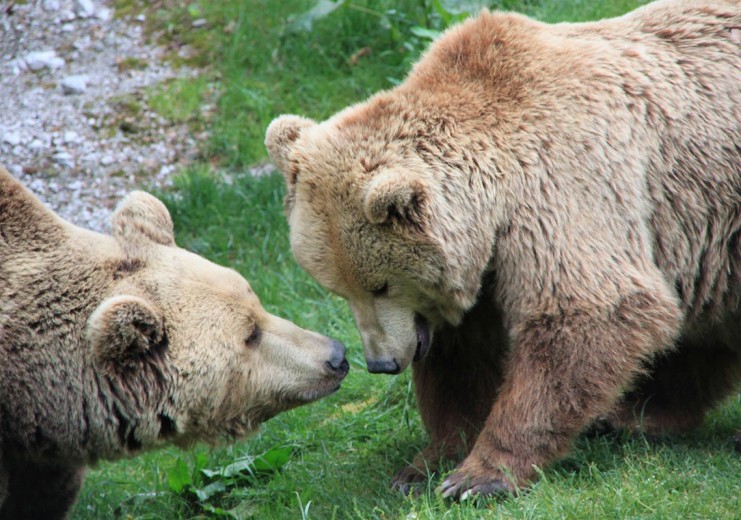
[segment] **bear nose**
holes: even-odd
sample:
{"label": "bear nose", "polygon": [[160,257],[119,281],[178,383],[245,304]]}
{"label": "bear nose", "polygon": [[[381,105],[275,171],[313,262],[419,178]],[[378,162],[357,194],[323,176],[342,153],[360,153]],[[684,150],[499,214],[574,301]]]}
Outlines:
{"label": "bear nose", "polygon": [[375,373],[398,374],[400,371],[400,367],[396,359],[392,359],[390,360],[367,360],[367,368],[370,373]]}
{"label": "bear nose", "polygon": [[330,359],[325,364],[333,371],[342,376],[346,375],[349,370],[349,365],[345,357],[346,348],[342,342],[336,340],[332,340],[331,347],[331,352]]}

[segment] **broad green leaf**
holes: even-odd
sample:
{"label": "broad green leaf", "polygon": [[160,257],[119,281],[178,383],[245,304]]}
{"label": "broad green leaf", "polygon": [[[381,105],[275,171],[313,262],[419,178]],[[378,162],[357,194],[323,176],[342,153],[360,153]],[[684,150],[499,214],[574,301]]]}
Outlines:
{"label": "broad green leaf", "polygon": [[191,473],[187,465],[181,458],[178,458],[175,464],[168,473],[168,483],[171,490],[176,493],[181,493],[184,489],[193,484]]}
{"label": "broad green leaf", "polygon": [[256,473],[267,473],[276,471],[286,464],[290,458],[291,454],[291,449],[288,447],[282,447],[280,448],[274,448],[269,450],[262,455],[256,458],[253,465],[253,471]]}
{"label": "broad green leaf", "polygon": [[218,493],[223,493],[226,489],[226,485],[222,480],[217,480],[213,482],[202,488],[194,488],[193,491],[200,501],[204,502],[214,495]]}
{"label": "broad green leaf", "polygon": [[236,477],[248,475],[253,476],[260,473],[271,473],[279,469],[287,463],[291,455],[291,449],[287,447],[282,447],[278,448],[274,448],[257,457],[247,456],[236,460],[232,463],[226,466],[216,469],[200,469],[201,474],[210,479],[231,479]]}

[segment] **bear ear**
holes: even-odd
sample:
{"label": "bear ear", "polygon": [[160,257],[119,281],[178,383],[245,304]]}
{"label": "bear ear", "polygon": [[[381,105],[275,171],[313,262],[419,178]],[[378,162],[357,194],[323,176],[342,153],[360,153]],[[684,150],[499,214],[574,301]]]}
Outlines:
{"label": "bear ear", "polygon": [[92,349],[94,361],[102,367],[126,366],[163,340],[164,328],[162,316],[152,303],[140,297],[128,295],[119,295],[104,300],[88,319],[86,335]]}
{"label": "bear ear", "polygon": [[282,173],[289,188],[295,184],[298,171],[290,166],[289,155],[296,141],[300,136],[303,130],[316,125],[315,121],[300,116],[292,115],[282,115],[272,121],[266,131],[266,135],[265,144],[272,161]]}
{"label": "bear ear", "polygon": [[129,194],[119,205],[113,214],[111,220],[113,235],[126,247],[140,245],[147,241],[169,246],[175,246],[173,223],[170,215],[164,204],[154,196],[141,191],[136,191]]}
{"label": "bear ear", "polygon": [[395,220],[422,228],[426,226],[426,207],[429,197],[428,189],[424,181],[406,175],[396,170],[386,170],[375,175],[369,182],[365,190],[364,211],[367,218],[372,224],[384,224]]}

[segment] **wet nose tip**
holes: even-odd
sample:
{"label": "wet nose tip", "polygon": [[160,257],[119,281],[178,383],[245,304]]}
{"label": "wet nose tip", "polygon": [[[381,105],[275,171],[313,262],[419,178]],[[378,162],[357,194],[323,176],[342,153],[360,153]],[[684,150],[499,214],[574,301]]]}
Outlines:
{"label": "wet nose tip", "polygon": [[385,359],[387,360],[367,360],[367,368],[370,373],[375,373],[398,374],[400,371],[400,367],[396,359],[390,359],[392,360]]}
{"label": "wet nose tip", "polygon": [[334,371],[346,374],[349,369],[349,365],[345,357],[346,350],[344,344],[341,342],[336,340],[332,340],[331,347],[331,353],[330,358],[327,362],[327,365]]}

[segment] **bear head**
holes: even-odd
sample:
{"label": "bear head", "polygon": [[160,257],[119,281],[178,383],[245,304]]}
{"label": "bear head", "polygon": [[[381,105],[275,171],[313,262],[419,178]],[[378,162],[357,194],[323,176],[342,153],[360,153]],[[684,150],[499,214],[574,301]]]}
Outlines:
{"label": "bear head", "polygon": [[89,318],[86,333],[93,360],[101,373],[118,388],[117,395],[137,395],[135,402],[158,401],[140,407],[137,413],[158,415],[151,422],[142,419],[128,447],[140,448],[163,441],[185,444],[198,440],[215,440],[221,436],[238,437],[254,429],[261,422],[284,410],[312,401],[337,390],[348,369],[342,343],[303,329],[266,311],[246,280],[235,271],[220,266],[176,246],[171,218],[165,206],[154,197],[142,192],[133,192],[122,202],[112,217],[113,236],[124,254],[114,276],[115,286]]}
{"label": "bear head", "polygon": [[362,105],[351,106],[323,123],[292,115],[280,116],[267,129],[266,146],[272,159],[285,178],[287,189],[285,204],[293,253],[300,265],[322,285],[348,301],[360,332],[369,372],[397,373],[426,354],[435,328],[445,323],[458,324],[466,310],[474,305],[492,252],[491,233],[475,205],[484,205],[480,194],[466,185],[450,160],[431,152],[430,143],[446,144],[440,137],[447,131],[445,118],[421,117],[415,113],[415,101],[393,91],[378,94]]}

